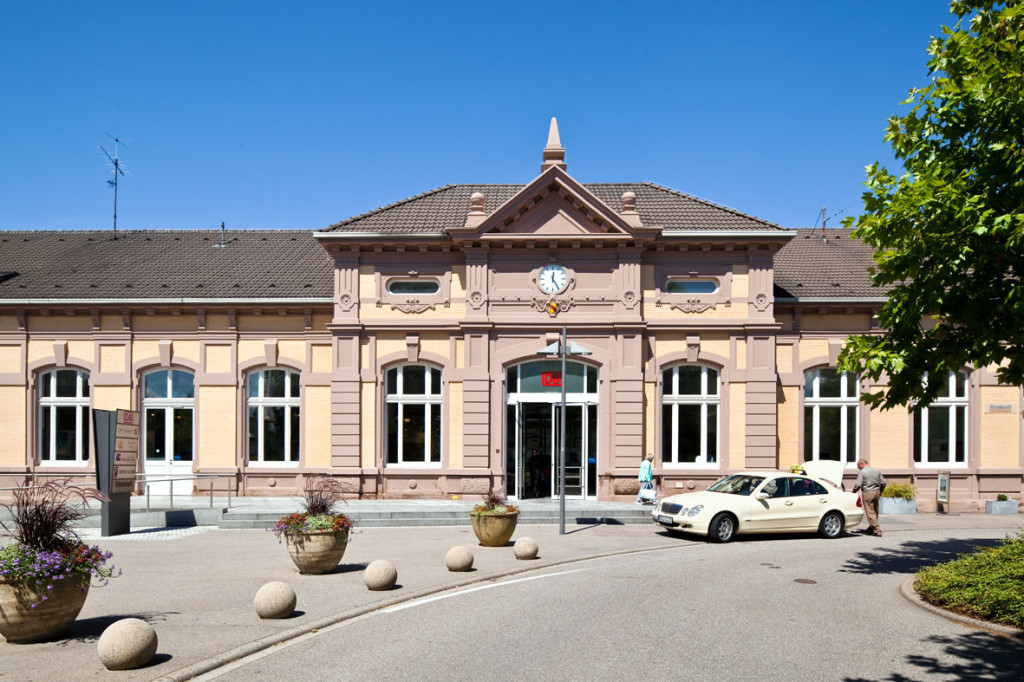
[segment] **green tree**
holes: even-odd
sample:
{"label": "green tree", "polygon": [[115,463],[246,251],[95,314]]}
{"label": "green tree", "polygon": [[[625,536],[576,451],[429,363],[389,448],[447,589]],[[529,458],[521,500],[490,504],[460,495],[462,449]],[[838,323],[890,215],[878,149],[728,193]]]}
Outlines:
{"label": "green tree", "polygon": [[854,234],[876,249],[872,281],[889,292],[878,318],[884,333],[850,337],[840,356],[840,367],[876,379],[888,374],[888,389],[863,396],[870,405],[886,409],[915,401],[925,406],[935,398],[943,382],[923,382],[924,375],[938,376],[970,366],[998,365],[998,381],[1019,386],[1024,378],[1024,124],[1024,0],[963,0],[950,3],[957,23],[929,42],[930,85],[910,90],[908,115],[890,118],[885,136],[905,171],[898,178],[876,163],[868,167],[863,214],[845,223],[856,227]]}

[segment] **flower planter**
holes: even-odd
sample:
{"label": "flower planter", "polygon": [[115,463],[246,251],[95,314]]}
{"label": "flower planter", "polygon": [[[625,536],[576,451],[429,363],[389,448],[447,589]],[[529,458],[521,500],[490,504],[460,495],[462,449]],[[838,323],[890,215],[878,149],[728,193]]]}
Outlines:
{"label": "flower planter", "polygon": [[0,580],[0,632],[9,643],[27,643],[45,641],[56,637],[66,631],[76,619],[84,604],[89,590],[89,583],[82,583],[72,578],[53,581],[53,590],[47,590],[46,586],[28,586],[21,582],[11,582]]}
{"label": "flower planter", "polygon": [[912,499],[885,497],[879,497],[879,514],[916,514],[917,510],[917,503],[916,498]]}
{"label": "flower planter", "polygon": [[301,574],[323,574],[332,572],[339,564],[346,550],[349,536],[348,529],[337,531],[310,532],[303,537],[294,538],[286,536],[286,543],[290,557]]}
{"label": "flower planter", "polygon": [[985,512],[988,514],[1003,514],[1012,515],[1018,513],[1018,500],[1009,500],[999,501],[987,500],[985,503]]}
{"label": "flower planter", "polygon": [[489,547],[501,547],[507,545],[513,534],[517,523],[519,512],[471,514],[472,527],[481,545]]}

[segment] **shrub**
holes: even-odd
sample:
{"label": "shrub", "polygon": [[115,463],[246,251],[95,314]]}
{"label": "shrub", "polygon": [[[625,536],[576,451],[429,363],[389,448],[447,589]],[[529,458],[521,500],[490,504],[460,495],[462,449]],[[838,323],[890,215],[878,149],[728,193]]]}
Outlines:
{"label": "shrub", "polygon": [[915,588],[922,597],[930,603],[966,616],[1024,628],[1024,592],[1020,589],[1024,581],[1024,532],[1018,531],[1016,537],[1004,539],[999,547],[978,548],[976,552],[963,555],[953,561],[923,569],[916,574]]}
{"label": "shrub", "polygon": [[916,498],[916,489],[910,482],[899,482],[897,483],[891,483],[887,484],[881,496],[889,498],[900,498],[910,500]]}
{"label": "shrub", "polygon": [[474,506],[470,513],[474,515],[514,513],[519,511],[518,507],[509,503],[503,495],[497,491],[493,490],[487,496],[484,501]]}
{"label": "shrub", "polygon": [[1001,502],[1008,501],[1008,496],[1005,494],[1000,493],[999,495],[998,493],[996,500]]}
{"label": "shrub", "polygon": [[84,507],[91,500],[107,501],[106,496],[94,489],[70,485],[70,478],[54,479],[42,485],[32,485],[27,481],[14,491],[12,503],[0,505],[11,515],[10,526],[0,521],[1,526],[10,534],[15,542],[0,549],[0,579],[21,583],[28,587],[33,587],[45,594],[59,580],[75,580],[84,587],[96,577],[104,586],[108,579],[121,573],[113,566],[106,566],[112,553],[103,551],[98,547],[85,545],[70,524],[85,517]]}
{"label": "shrub", "polygon": [[293,540],[306,540],[311,532],[339,531],[351,529],[355,522],[344,513],[336,512],[333,506],[339,501],[344,502],[342,484],[336,479],[320,476],[307,479],[304,489],[303,511],[282,517],[271,530],[279,540],[284,536]]}

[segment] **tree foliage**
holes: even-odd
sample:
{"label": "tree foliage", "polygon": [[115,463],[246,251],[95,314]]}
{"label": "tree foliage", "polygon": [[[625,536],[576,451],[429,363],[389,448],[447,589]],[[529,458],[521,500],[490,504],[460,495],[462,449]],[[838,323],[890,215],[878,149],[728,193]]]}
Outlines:
{"label": "tree foliage", "polygon": [[905,171],[898,177],[876,163],[868,167],[863,214],[846,224],[856,226],[854,234],[876,249],[873,282],[891,289],[878,317],[884,334],[850,337],[840,357],[840,367],[876,379],[888,374],[888,389],[864,396],[868,404],[885,409],[914,402],[927,406],[945,382],[923,382],[924,375],[939,376],[971,366],[997,365],[999,382],[1020,385],[1024,379],[1024,152],[1024,0],[960,0],[950,4],[956,24],[931,40],[928,49],[931,84],[910,90],[908,115],[890,118],[885,136]]}

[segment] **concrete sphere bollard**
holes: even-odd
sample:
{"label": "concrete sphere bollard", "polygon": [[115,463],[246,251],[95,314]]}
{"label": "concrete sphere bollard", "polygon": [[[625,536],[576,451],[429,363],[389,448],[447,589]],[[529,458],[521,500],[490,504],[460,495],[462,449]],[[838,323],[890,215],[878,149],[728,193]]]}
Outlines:
{"label": "concrete sphere bollard", "polygon": [[290,617],[293,613],[296,605],[297,599],[295,592],[288,584],[280,581],[273,581],[262,586],[255,595],[254,606],[258,616],[262,619],[281,619]]}
{"label": "concrete sphere bollard", "polygon": [[536,541],[530,537],[521,537],[514,543],[514,553],[517,559],[522,560],[527,560],[536,559],[538,552],[538,546]]}
{"label": "concrete sphere bollard", "polygon": [[150,663],[157,649],[158,639],[153,627],[141,619],[127,618],[115,622],[105,629],[98,641],[98,654],[101,661],[108,670],[127,670],[139,668]]}
{"label": "concrete sphere bollard", "polygon": [[464,546],[453,546],[447,553],[445,559],[447,567],[450,572],[466,572],[472,569],[474,558],[471,550]]}
{"label": "concrete sphere bollard", "polygon": [[390,590],[395,586],[397,579],[397,571],[394,565],[389,561],[381,559],[372,562],[366,569],[364,577],[365,583],[368,589],[374,591],[379,591]]}

